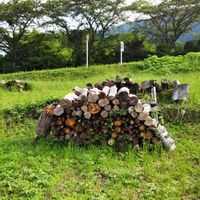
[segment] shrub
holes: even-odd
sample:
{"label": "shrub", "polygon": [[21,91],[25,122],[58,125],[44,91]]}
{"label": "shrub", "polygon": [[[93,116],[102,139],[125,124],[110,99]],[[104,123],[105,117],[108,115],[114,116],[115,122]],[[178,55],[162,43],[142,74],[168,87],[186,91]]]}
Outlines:
{"label": "shrub", "polygon": [[178,57],[171,56],[167,56],[161,57],[153,56],[146,59],[145,58],[143,64],[142,69],[146,72],[152,72],[161,74],[172,73],[186,72],[193,71],[199,71],[200,69],[200,53],[189,53],[184,56],[176,56]]}

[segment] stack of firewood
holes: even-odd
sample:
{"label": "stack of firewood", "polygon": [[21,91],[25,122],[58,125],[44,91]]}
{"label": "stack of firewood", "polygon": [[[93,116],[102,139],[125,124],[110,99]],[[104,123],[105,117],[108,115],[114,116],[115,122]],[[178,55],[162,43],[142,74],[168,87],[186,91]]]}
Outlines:
{"label": "stack of firewood", "polygon": [[86,144],[91,142],[98,143],[106,142],[110,145],[114,145],[120,148],[129,144],[138,149],[146,142],[151,146],[157,143],[160,138],[158,135],[159,129],[163,131],[162,126],[158,124],[157,120],[152,117],[151,112],[152,108],[150,104],[139,99],[136,95],[139,88],[138,84],[134,83],[127,78],[122,79],[118,76],[115,81],[111,80],[107,80],[102,83],[98,83],[94,85],[88,83],[86,88],[73,87],[74,92],[67,94],[63,99],[56,103],[52,103],[45,108],[43,113],[40,118],[40,122],[37,128],[37,135],[47,135],[49,131],[55,137],[63,141],[68,140],[72,140],[79,144]]}
{"label": "stack of firewood", "polygon": [[0,87],[10,91],[15,90],[22,92],[20,91],[26,91],[30,89],[30,85],[27,83],[20,80],[0,80]]}

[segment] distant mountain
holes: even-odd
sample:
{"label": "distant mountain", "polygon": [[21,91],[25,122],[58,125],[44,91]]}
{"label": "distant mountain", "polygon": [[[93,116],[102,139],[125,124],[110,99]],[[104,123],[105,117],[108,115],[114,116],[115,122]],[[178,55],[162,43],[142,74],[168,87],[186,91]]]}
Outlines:
{"label": "distant mountain", "polygon": [[[131,23],[128,23],[113,27],[110,28],[107,34],[107,35],[111,35],[127,33],[132,32],[137,25],[142,23],[144,22],[135,22]],[[196,25],[194,25],[191,32],[190,33],[186,33],[181,36],[178,40],[179,42],[183,42],[184,43],[190,40],[194,40],[195,38],[195,34],[200,34],[200,24]]]}

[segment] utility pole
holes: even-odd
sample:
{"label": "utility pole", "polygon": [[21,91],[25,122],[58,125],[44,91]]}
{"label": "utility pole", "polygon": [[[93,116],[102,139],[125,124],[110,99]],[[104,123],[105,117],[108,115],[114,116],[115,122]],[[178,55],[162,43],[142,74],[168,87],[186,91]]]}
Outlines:
{"label": "utility pole", "polygon": [[87,34],[86,37],[86,66],[88,69],[88,56],[89,58],[88,53],[88,48],[89,38],[89,34]]}
{"label": "utility pole", "polygon": [[123,63],[123,58],[124,46],[124,42],[122,40],[120,43],[120,63],[121,67]]}

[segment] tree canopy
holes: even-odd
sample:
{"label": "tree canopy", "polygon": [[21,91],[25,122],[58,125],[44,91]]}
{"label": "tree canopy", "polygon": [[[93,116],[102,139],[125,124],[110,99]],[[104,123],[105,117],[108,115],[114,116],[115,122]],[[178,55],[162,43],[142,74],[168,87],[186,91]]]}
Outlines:
{"label": "tree canopy", "polygon": [[12,60],[13,66],[15,68],[17,63],[20,58],[22,54],[19,41],[20,41],[28,29],[33,24],[35,19],[39,17],[41,14],[40,2],[36,0],[28,0],[24,1],[20,0],[12,0],[7,3],[1,3],[0,6],[0,49],[6,53],[9,54]]}
{"label": "tree canopy", "polygon": [[161,42],[165,43],[165,47],[170,51],[175,45],[175,43],[181,35],[191,30],[192,26],[194,26],[195,22],[199,22],[200,10],[200,2],[195,0],[163,0],[160,4],[156,5],[151,4],[149,1],[143,0],[137,0],[128,8],[135,12],[143,14],[143,18],[139,20],[143,21],[142,28],[140,28],[140,31],[152,36]]}

